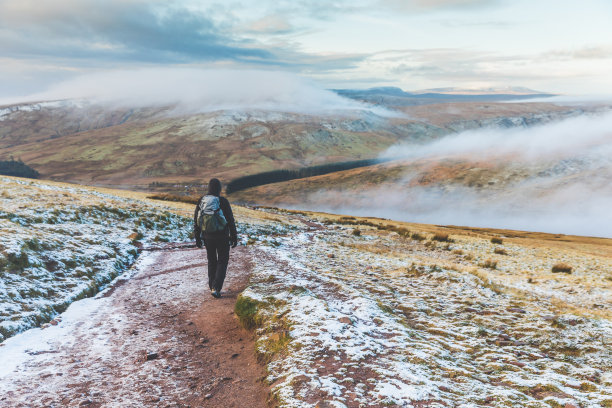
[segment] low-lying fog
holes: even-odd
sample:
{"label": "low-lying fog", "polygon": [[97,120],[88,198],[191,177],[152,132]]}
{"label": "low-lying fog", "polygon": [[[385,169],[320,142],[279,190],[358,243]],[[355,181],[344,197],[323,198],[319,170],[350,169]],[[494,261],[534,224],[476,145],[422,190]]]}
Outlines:
{"label": "low-lying fog", "polygon": [[[382,157],[414,161],[423,159],[438,160],[486,161],[504,166],[512,172],[516,168],[528,173],[528,177],[520,177],[510,183],[486,183],[481,187],[471,187],[457,183],[410,187],[411,181],[418,175],[408,173],[400,182],[355,192],[321,191],[311,195],[301,208],[425,223],[501,228],[583,235],[612,237],[612,112],[598,115],[586,115],[538,127],[515,129],[485,129],[454,134],[424,145],[400,145],[391,147]],[[493,181],[499,175],[492,174]]]}
{"label": "low-lying fog", "polygon": [[114,106],[125,107],[176,106],[179,113],[195,113],[225,110],[272,111],[311,114],[330,114],[346,111],[369,111],[379,116],[390,117],[401,116],[399,113],[346,98],[321,87],[313,81],[289,72],[253,70],[168,68],[147,68],[149,69],[106,71],[85,75],[53,85],[46,91],[32,95],[0,101],[0,104],[15,104],[29,101],[70,100],[85,100]]}

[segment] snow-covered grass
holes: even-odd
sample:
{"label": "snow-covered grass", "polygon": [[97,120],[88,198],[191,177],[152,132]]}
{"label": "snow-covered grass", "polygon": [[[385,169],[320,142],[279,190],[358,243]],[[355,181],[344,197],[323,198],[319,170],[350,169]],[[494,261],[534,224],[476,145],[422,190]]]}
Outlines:
{"label": "snow-covered grass", "polygon": [[[506,407],[589,407],[612,406],[612,324],[607,317],[611,292],[605,281],[606,269],[591,272],[586,265],[610,266],[610,258],[587,254],[594,249],[582,244],[569,249],[504,239],[506,252],[497,271],[477,267],[482,260],[492,256],[497,245],[471,231],[451,232],[452,243],[444,244],[413,240],[406,231],[372,227],[365,222],[360,235],[352,234],[356,225],[342,226],[328,221],[325,229],[287,229],[275,239],[279,244],[261,247],[251,284],[238,300],[236,311],[246,326],[256,327],[257,353],[268,368],[268,380],[277,403],[282,407],[350,406]],[[546,265],[562,255],[578,267],[578,276],[549,276],[558,283],[552,285],[542,277],[552,275]],[[558,302],[570,281],[575,292],[582,294],[582,305]],[[437,229],[432,225],[429,231],[424,227],[418,232],[429,238]],[[304,218],[311,226],[312,219]]]}
{"label": "snow-covered grass", "polygon": [[0,298],[0,342],[13,334],[49,321],[75,300],[93,295],[133,263],[137,256],[139,248],[157,242],[186,240],[191,232],[191,219],[176,214],[162,204],[116,196],[91,189],[62,184],[0,177]]}

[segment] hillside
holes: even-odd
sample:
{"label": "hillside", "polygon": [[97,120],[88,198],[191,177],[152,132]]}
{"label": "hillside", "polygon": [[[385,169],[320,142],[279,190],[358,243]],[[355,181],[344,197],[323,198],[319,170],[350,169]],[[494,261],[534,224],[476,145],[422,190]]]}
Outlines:
{"label": "hillside", "polygon": [[548,122],[575,115],[591,108],[561,106],[539,103],[514,104],[496,103],[450,103],[405,107],[393,117],[380,116],[367,110],[334,112],[324,115],[259,111],[240,112],[222,111],[196,114],[181,112],[172,107],[158,108],[115,108],[83,102],[62,101],[0,107],[0,157],[20,159],[39,172],[43,178],[97,185],[118,186],[147,189],[150,183],[174,185],[201,184],[201,180],[214,174],[226,182],[239,176],[282,168],[297,168],[325,163],[374,158],[391,146],[400,142],[425,142],[460,130],[500,125],[505,127],[522,126]]}
{"label": "hillside", "polygon": [[[388,149],[381,157],[391,161],[350,170],[255,187],[230,194],[234,200],[248,203],[363,215],[371,215],[398,220],[473,226],[506,228],[610,237],[611,214],[606,210],[612,203],[612,190],[609,181],[612,177],[612,161],[607,153],[612,146],[610,128],[612,114],[604,111],[531,126],[513,125],[504,126],[503,120],[497,126],[457,132],[431,141],[400,143]],[[449,126],[458,126],[451,116],[442,112],[438,118],[430,116],[431,123],[439,119]]]}
{"label": "hillside", "polygon": [[[137,262],[99,296],[75,302],[50,324],[9,338],[0,344],[0,403],[8,406],[53,405],[209,405],[235,401],[238,390],[250,406],[264,406],[267,391],[270,403],[281,407],[350,406],[522,406],[526,407],[569,406],[611,406],[611,350],[612,240],[507,230],[452,227],[278,209],[256,210],[234,205],[241,246],[232,251],[228,281],[221,300],[212,299],[204,289],[205,256],[184,240],[191,227],[181,222],[143,229],[142,250]],[[18,272],[14,267],[1,270],[3,325],[13,324],[17,304],[23,311],[40,307],[35,292],[19,292],[32,283],[41,291],[50,283],[57,292],[91,282],[89,274],[68,275],[69,271],[37,259],[67,255],[58,248],[42,254],[30,243],[38,234],[41,247],[63,239],[78,262],[91,259],[79,252],[91,246],[87,239],[95,239],[102,257],[90,261],[112,263],[130,244],[122,237],[134,231],[133,221],[161,216],[179,221],[190,214],[193,205],[145,199],[145,194],[3,177],[2,211],[14,211],[3,228],[19,229],[14,245],[4,245],[4,253],[26,253],[33,264]],[[54,202],[61,214],[42,213],[37,221],[24,202]],[[105,250],[105,237],[121,243],[118,252]],[[114,226],[97,225],[100,216],[112,217]],[[237,320],[251,332],[239,331]],[[237,321],[229,314],[233,306]]]}

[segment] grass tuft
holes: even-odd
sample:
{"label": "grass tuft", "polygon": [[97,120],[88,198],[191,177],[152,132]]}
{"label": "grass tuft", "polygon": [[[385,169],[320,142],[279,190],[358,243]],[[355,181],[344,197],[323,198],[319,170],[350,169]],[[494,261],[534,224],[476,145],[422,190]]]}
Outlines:
{"label": "grass tuft", "polygon": [[483,262],[479,265],[482,267],[490,269],[497,269],[497,267],[498,261],[489,259],[488,259]]}
{"label": "grass tuft", "polygon": [[146,197],[149,199],[177,202],[181,202],[189,204],[195,204],[199,201],[199,197],[195,196],[185,196],[173,194],[165,193],[159,193]]}
{"label": "grass tuft", "polygon": [[503,255],[508,255],[508,253],[505,249],[501,248],[495,248],[493,252],[496,254]]}
{"label": "grass tuft", "polygon": [[455,242],[449,236],[449,234],[445,233],[435,233],[431,238],[432,241],[447,242]]}
{"label": "grass tuft", "polygon": [[258,326],[257,315],[258,310],[259,302],[253,299],[243,295],[239,295],[237,299],[234,309],[234,311],[243,327],[250,330],[255,328]]}
{"label": "grass tuft", "polygon": [[411,236],[412,239],[418,241],[422,241],[426,239],[425,236],[424,236],[420,234],[415,232],[416,233],[412,233]]}
{"label": "grass tuft", "polygon": [[561,263],[556,263],[551,269],[553,273],[564,273],[571,274],[573,269],[571,266],[565,263],[559,262]]}

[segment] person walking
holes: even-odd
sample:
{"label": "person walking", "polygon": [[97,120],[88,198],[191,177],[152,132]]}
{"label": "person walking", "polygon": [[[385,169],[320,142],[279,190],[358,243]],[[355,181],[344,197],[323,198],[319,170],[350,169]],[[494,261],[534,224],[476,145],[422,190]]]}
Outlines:
{"label": "person walking", "polygon": [[[220,195],[222,188],[221,182],[217,178],[213,178],[209,181],[207,194],[199,199],[194,212],[194,234],[197,248],[201,248],[205,246],[207,255],[209,287],[212,295],[216,298],[221,297],[221,291],[226,274],[229,258],[230,246],[234,249],[237,245],[237,232],[232,210],[229,201]],[[226,221],[226,225],[216,231],[206,231],[208,227],[198,226],[200,215],[218,213],[217,220]]]}

